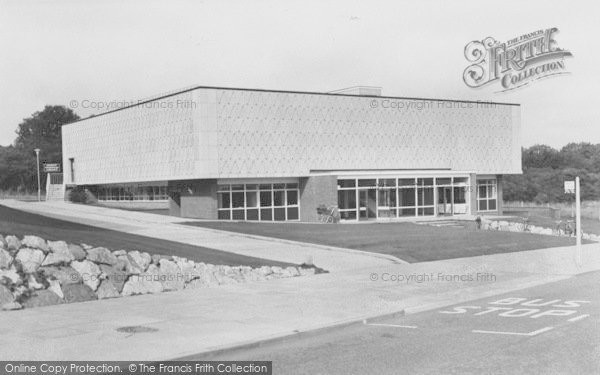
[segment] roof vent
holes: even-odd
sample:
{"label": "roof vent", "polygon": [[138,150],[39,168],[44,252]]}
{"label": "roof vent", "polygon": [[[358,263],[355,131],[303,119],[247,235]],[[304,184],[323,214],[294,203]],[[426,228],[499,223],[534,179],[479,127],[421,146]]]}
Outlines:
{"label": "roof vent", "polygon": [[346,88],[329,92],[329,93],[336,94],[356,95],[359,96],[382,96],[382,88],[373,86],[354,86],[352,87]]}

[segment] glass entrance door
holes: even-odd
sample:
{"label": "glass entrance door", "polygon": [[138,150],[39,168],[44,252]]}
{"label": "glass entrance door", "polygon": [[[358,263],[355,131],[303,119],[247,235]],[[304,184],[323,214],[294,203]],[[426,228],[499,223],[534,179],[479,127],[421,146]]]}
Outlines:
{"label": "glass entrance door", "polygon": [[359,195],[359,219],[361,220],[376,219],[377,217],[376,211],[377,207],[377,191],[374,189],[361,189],[358,191]]}
{"label": "glass entrance door", "polygon": [[438,215],[452,215],[454,211],[453,206],[452,187],[448,186],[444,186],[442,187],[438,187]]}

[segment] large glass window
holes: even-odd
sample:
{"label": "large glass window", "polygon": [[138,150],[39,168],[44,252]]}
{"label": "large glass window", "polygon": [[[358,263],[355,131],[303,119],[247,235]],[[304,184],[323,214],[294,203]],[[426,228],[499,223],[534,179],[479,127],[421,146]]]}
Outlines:
{"label": "large glass window", "polygon": [[[445,195],[441,197],[446,199],[444,204],[444,214],[447,210],[454,214],[464,214],[468,212],[468,177],[452,177],[392,178],[387,177],[383,178],[357,178],[353,179],[345,178],[338,180],[338,207],[342,220],[354,220],[374,218],[386,218],[424,216],[431,216],[438,213],[440,204],[436,204],[436,189],[442,191]],[[368,200],[359,204],[359,197],[366,197],[373,196],[376,203],[376,215],[364,215],[364,211],[374,210]],[[437,199],[441,199],[438,194]]]}
{"label": "large glass window", "polygon": [[299,220],[299,206],[298,202],[299,192],[297,183],[280,183],[276,184],[250,184],[218,185],[218,218],[222,220],[276,221],[295,220]]}
{"label": "large glass window", "polygon": [[483,180],[477,180],[477,193],[478,211],[497,211],[497,179],[485,179]]}
{"label": "large glass window", "polygon": [[97,199],[100,201],[165,201],[168,199],[167,192],[167,186],[124,185],[103,185],[98,188],[98,194]]}

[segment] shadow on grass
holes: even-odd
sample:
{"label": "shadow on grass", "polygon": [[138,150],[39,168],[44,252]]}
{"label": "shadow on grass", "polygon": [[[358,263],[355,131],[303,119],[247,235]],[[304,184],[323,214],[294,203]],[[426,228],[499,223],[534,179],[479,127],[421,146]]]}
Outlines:
{"label": "shadow on grass", "polygon": [[63,240],[67,242],[79,244],[84,243],[95,246],[101,246],[114,250],[120,249],[145,251],[151,254],[173,255],[187,258],[191,260],[219,265],[226,265],[237,266],[242,265],[256,267],[265,265],[286,267],[290,264],[235,254],[218,250],[130,234],[46,217],[17,210],[0,205],[0,235],[15,235],[21,238],[25,235],[36,235],[48,240]]}

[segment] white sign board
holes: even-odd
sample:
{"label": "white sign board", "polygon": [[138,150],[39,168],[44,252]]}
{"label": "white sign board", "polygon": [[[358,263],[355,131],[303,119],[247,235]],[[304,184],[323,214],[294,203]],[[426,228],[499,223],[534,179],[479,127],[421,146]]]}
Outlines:
{"label": "white sign board", "polygon": [[564,181],[564,188],[565,194],[574,194],[575,192],[575,181]]}
{"label": "white sign board", "polygon": [[56,172],[60,172],[60,164],[58,163],[44,163],[44,173]]}

